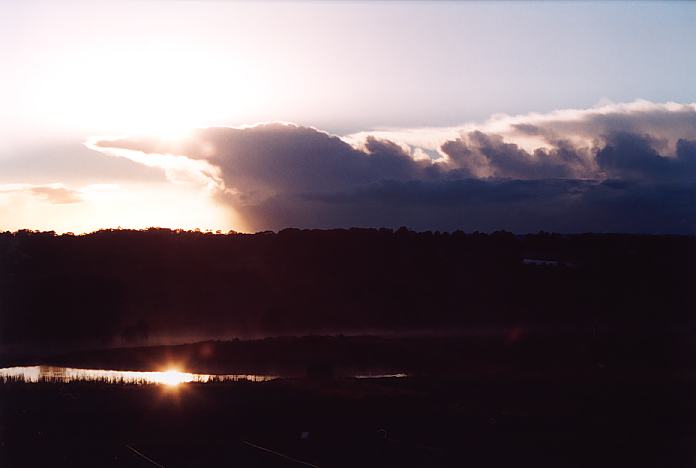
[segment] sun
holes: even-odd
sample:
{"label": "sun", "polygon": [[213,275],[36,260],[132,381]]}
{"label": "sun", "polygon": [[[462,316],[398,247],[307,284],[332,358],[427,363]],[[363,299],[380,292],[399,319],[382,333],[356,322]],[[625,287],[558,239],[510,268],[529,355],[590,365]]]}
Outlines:
{"label": "sun", "polygon": [[181,372],[176,369],[169,369],[158,374],[156,381],[160,383],[170,386],[176,386],[182,383],[191,382],[193,379],[193,374]]}
{"label": "sun", "polygon": [[221,51],[208,45],[172,39],[148,42],[144,47],[141,43],[118,44],[106,49],[97,46],[83,45],[77,50],[48,62],[52,71],[47,79],[46,74],[35,74],[27,85],[31,92],[28,96],[26,107],[53,126],[57,125],[86,132],[105,134],[144,134],[178,138],[192,128],[243,120],[250,114],[258,112],[271,102],[266,98],[272,89],[269,82],[251,57]]}

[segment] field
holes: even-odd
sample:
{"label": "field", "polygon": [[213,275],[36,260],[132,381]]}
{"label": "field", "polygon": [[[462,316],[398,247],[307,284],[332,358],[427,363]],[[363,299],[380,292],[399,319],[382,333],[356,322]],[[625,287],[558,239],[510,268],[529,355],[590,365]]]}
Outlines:
{"label": "field", "polygon": [[386,379],[284,379],[263,383],[186,384],[176,387],[153,385],[112,385],[96,383],[44,384],[7,383],[0,386],[1,422],[1,467],[38,466],[224,466],[261,467],[304,466],[337,467],[378,466],[467,466],[482,467],[523,466],[546,467],[691,466],[696,460],[696,406],[694,402],[695,380],[686,374],[647,379],[600,369],[592,375],[575,378],[571,375],[555,378],[495,376],[471,379],[402,378]]}
{"label": "field", "polygon": [[[173,387],[94,383],[0,383],[0,467],[68,466],[265,467],[295,466],[344,467],[684,467],[696,464],[696,373],[694,368],[696,241],[693,237],[586,234],[569,236],[543,233],[531,235],[423,232],[363,229],[219,235],[154,229],[146,231],[102,231],[81,237],[28,232],[0,235],[2,310],[0,317],[0,367],[44,365],[94,369],[156,371],[171,369],[208,374],[258,374],[284,377],[267,383],[221,382]],[[407,378],[355,379],[356,375],[401,373]]]}

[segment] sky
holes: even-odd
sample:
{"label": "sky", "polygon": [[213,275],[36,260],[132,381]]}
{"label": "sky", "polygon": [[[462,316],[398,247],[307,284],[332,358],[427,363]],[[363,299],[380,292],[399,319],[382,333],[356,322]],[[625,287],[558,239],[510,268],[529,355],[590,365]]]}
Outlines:
{"label": "sky", "polygon": [[399,2],[67,1],[63,2],[10,1],[0,2],[0,187],[0,230],[35,229],[78,232],[115,227],[142,228],[151,226],[248,231],[293,227],[408,226],[417,229],[535,231],[539,230],[696,233],[696,59],[696,2]]}

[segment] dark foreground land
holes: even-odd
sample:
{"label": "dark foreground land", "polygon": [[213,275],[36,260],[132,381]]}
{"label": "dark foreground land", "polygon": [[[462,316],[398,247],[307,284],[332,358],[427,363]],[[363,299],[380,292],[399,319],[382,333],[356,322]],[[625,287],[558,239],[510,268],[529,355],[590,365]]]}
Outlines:
{"label": "dark foreground land", "polygon": [[[448,233],[358,229],[222,235],[153,229],[146,231],[103,231],[81,237],[24,231],[0,234],[0,366],[46,365],[131,370],[163,370],[171,364],[191,372],[272,374],[285,377],[271,382],[190,384],[174,387],[74,383],[0,384],[0,467],[90,466],[389,467],[687,467],[696,465],[696,320],[696,238],[673,236],[513,234]],[[350,375],[406,372],[410,378],[357,380]]]}
{"label": "dark foreground land", "polygon": [[507,232],[488,234],[442,233],[365,229],[306,231],[290,229],[275,233],[220,235],[152,229],[147,231],[102,231],[82,236],[32,232],[0,233],[0,352],[55,352],[60,350],[197,341],[212,338],[226,339],[288,335],[409,333],[426,331],[446,333],[521,327],[525,329],[668,333],[693,327],[696,304],[696,237],[585,234],[581,235],[536,234],[519,237]]}
{"label": "dark foreground land", "polygon": [[258,383],[185,384],[174,388],[164,386],[111,385],[96,383],[45,384],[0,384],[0,467],[40,466],[141,467],[155,466],[178,467],[209,466],[270,467],[314,466],[327,467],[436,467],[440,466],[473,467],[687,467],[696,463],[695,381],[690,375],[652,376],[618,375],[600,368],[593,376],[552,378],[504,377],[446,379],[420,378],[359,380],[353,379],[321,380],[292,379]]}
{"label": "dark foreground land", "polygon": [[[168,386],[84,383],[0,383],[0,466],[144,466],[189,467],[206,466],[277,467],[306,466],[335,467],[464,467],[684,467],[696,464],[696,374],[693,363],[693,334],[688,330],[670,333],[613,334],[599,331],[532,331],[518,327],[499,333],[471,336],[382,337],[378,336],[313,336],[225,342],[209,341],[185,345],[110,349],[23,358],[6,364],[38,364],[111,369],[163,370],[166,362],[182,363],[182,368],[198,372],[265,373],[297,377],[263,383],[233,382]],[[348,375],[408,372],[409,378],[354,379]]]}

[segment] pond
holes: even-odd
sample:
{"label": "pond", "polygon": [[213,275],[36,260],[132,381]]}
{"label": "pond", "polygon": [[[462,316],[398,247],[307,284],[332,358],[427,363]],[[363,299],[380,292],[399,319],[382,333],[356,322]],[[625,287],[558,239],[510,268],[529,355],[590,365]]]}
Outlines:
{"label": "pond", "polygon": [[154,384],[177,385],[182,383],[195,382],[245,381],[260,382],[276,379],[278,376],[249,374],[201,374],[182,372],[176,369],[169,369],[161,371],[135,371],[92,369],[47,366],[26,366],[16,367],[0,368],[0,381],[16,381],[33,383],[42,382],[53,382],[64,383],[76,381],[91,381],[109,383]]}

